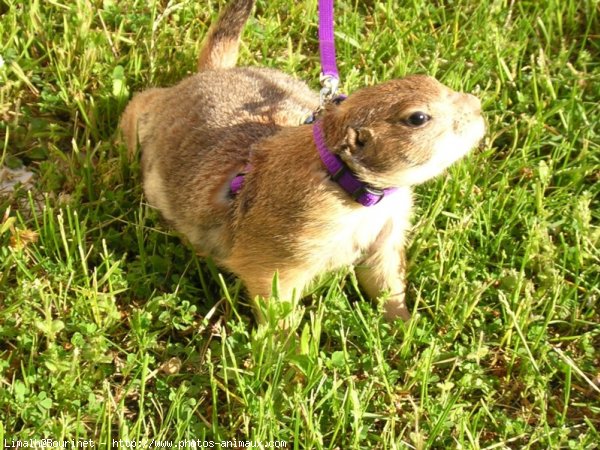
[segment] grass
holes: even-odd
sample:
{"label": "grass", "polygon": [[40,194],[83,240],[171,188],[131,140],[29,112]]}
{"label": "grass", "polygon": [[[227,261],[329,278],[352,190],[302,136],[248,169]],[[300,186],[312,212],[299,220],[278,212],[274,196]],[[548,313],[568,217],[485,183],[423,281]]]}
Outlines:
{"label": "grass", "polygon": [[[417,188],[418,208],[410,251],[409,298],[415,314],[409,323],[386,324],[371,303],[361,300],[352,271],[327,275],[315,286],[311,301],[292,311],[275,304],[268,313],[272,324],[286,318],[293,333],[283,337],[271,327],[256,327],[237,281],[208,262],[197,258],[142,200],[138,165],[129,163],[115,139],[116,123],[131,93],[154,85],[170,85],[193,72],[201,38],[223,1],[142,2],[137,0],[72,1],[2,0],[0,4],[0,167],[24,167],[35,173],[35,183],[0,197],[0,438],[9,443],[32,438],[91,439],[101,448],[116,446],[114,440],[284,441],[293,449],[510,448],[595,449],[600,441],[600,17],[598,0],[493,0],[336,2],[338,62],[345,91],[414,72],[432,74],[453,88],[476,93],[483,101],[489,128],[485,145],[438,179]],[[244,35],[241,64],[277,67],[318,87],[316,2],[260,1]]]}

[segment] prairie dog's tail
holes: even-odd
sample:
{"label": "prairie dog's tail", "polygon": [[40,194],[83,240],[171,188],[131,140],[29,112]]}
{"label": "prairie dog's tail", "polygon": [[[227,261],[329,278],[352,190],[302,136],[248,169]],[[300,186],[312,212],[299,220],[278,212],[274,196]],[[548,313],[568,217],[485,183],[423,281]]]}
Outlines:
{"label": "prairie dog's tail", "polygon": [[203,43],[200,53],[198,64],[198,71],[213,69],[222,69],[234,67],[237,61],[241,34],[244,26],[250,14],[255,0],[230,0],[215,22],[211,26]]}

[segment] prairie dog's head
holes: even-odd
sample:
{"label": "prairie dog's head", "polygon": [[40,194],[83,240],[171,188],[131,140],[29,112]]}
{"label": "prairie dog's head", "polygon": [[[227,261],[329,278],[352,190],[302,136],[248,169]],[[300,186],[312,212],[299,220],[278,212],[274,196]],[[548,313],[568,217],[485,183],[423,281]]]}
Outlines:
{"label": "prairie dog's head", "polygon": [[358,91],[338,106],[328,108],[323,119],[323,123],[326,140],[332,151],[339,154],[352,170],[364,181],[377,187],[404,186],[421,183],[439,174],[478,144],[485,132],[485,126],[481,111],[480,101],[472,95],[453,91],[430,76],[414,75],[398,80],[394,80]]}

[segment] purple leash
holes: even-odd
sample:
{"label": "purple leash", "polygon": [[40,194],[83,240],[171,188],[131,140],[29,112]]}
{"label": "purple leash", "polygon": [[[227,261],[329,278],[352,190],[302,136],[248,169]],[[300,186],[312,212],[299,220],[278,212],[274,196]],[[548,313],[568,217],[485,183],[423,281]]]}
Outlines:
{"label": "purple leash", "polygon": [[321,70],[320,81],[322,85],[322,89],[320,94],[321,108],[326,101],[331,100],[337,92],[339,83],[339,75],[336,63],[336,55],[334,33],[333,0],[319,0],[318,6],[319,20],[319,28],[318,32],[319,38],[319,46],[321,65]]}
{"label": "purple leash", "polygon": [[[318,6],[319,20],[319,27],[318,31],[319,41],[319,47],[322,71],[320,77],[322,88],[320,92],[320,107],[322,108],[327,101],[331,101],[334,97],[337,91],[339,83],[339,74],[337,69],[334,34],[333,0],[319,0]],[[238,194],[241,190],[244,184],[245,176],[251,169],[251,165],[249,164],[231,180],[229,192],[232,196]],[[346,96],[340,96],[341,100]]]}

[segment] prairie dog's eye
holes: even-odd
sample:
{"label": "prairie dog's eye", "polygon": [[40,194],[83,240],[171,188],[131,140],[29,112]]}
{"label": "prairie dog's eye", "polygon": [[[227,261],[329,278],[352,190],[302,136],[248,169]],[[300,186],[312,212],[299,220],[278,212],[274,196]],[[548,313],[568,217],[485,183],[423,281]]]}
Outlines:
{"label": "prairie dog's eye", "polygon": [[410,114],[405,120],[406,124],[412,127],[418,127],[422,126],[428,122],[431,118],[431,116],[421,111],[417,111]]}

